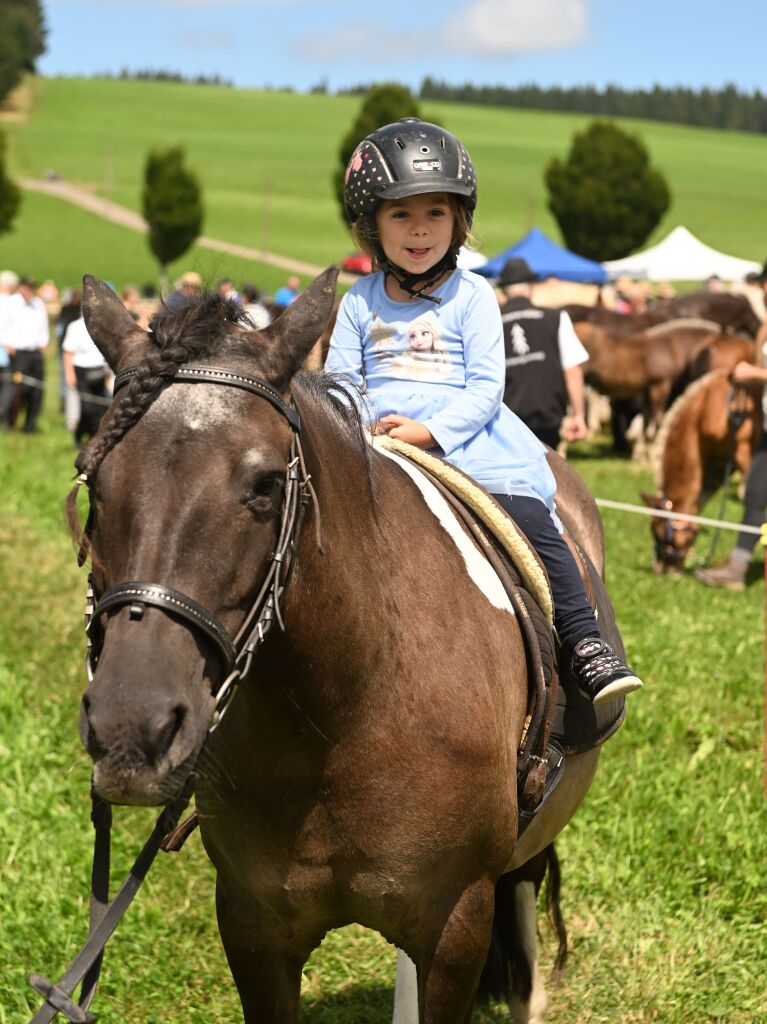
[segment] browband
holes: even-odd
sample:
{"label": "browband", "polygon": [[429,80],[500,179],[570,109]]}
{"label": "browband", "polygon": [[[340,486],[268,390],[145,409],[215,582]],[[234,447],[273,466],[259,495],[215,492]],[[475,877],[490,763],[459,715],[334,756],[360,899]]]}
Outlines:
{"label": "browband", "polygon": [[[278,391],[261,379],[243,372],[213,366],[188,364],[180,366],[168,380],[179,383],[210,383],[238,388],[257,395],[267,400],[286,418],[293,431],[298,432],[300,428],[300,418],[296,409],[285,403]],[[135,366],[121,371],[115,378],[113,390],[115,394],[138,374],[141,367]]]}

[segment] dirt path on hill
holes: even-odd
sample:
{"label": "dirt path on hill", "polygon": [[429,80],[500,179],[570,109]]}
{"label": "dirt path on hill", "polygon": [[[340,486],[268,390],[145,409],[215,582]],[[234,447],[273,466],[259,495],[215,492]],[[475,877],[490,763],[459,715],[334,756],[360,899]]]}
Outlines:
{"label": "dirt path on hill", "polygon": [[[147,233],[147,224],[143,217],[136,212],[62,179],[44,180],[21,178],[16,181],[23,189],[46,195],[68,202],[119,226],[141,233]],[[314,277],[326,268],[265,251],[200,235],[195,244],[210,250],[256,261],[282,269],[292,274],[300,274]],[[341,272],[339,281],[351,285],[357,280],[357,276]]]}

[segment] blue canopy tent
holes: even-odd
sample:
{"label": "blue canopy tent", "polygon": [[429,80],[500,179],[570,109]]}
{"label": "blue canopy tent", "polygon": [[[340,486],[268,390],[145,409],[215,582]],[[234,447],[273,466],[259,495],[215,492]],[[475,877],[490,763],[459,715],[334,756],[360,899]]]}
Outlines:
{"label": "blue canopy tent", "polygon": [[506,261],[513,257],[524,258],[532,269],[543,280],[549,277],[555,277],[562,280],[601,284],[606,282],[608,276],[601,264],[577,255],[559,246],[538,229],[534,227],[524,238],[515,245],[492,258],[486,263],[472,271],[485,277],[492,278],[498,277]]}

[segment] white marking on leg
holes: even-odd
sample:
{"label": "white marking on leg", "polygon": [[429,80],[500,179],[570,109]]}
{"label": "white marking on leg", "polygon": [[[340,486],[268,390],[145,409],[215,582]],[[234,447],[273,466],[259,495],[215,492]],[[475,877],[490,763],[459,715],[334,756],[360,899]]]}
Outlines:
{"label": "white marking on leg", "polygon": [[547,1005],[547,998],[537,957],[536,891],[533,883],[526,881],[516,885],[514,895],[515,909],[521,943],[531,967],[532,977],[532,989],[529,1004],[522,1003],[516,996],[512,997],[510,1007],[514,1024],[544,1024]]}
{"label": "white marking on leg", "polygon": [[419,1024],[417,972],[414,962],[401,950],[397,948],[395,993],[392,1024]]}
{"label": "white marking on leg", "polygon": [[417,486],[430,510],[454,542],[464,560],[469,576],[491,604],[514,615],[513,609],[506,592],[496,574],[489,563],[477,549],[462,528],[447,502],[437,489],[419,470],[396,453],[377,446],[377,451],[398,464]]}

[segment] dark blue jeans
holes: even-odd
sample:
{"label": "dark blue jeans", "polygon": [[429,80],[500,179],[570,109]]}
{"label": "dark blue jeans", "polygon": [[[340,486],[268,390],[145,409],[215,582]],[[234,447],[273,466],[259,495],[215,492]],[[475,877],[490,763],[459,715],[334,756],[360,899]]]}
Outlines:
{"label": "dark blue jeans", "polygon": [[543,562],[549,577],[554,601],[554,623],[563,646],[570,651],[584,637],[597,637],[601,635],[580,576],[578,568],[569,548],[556,527],[546,506],[541,500],[525,496],[511,496],[494,494],[495,498],[528,538]]}

